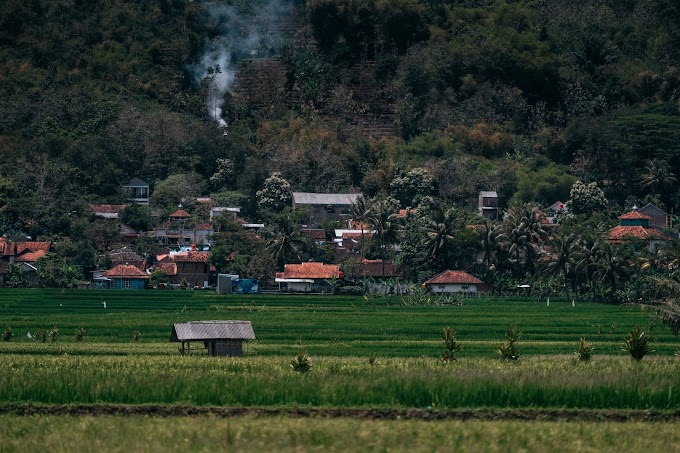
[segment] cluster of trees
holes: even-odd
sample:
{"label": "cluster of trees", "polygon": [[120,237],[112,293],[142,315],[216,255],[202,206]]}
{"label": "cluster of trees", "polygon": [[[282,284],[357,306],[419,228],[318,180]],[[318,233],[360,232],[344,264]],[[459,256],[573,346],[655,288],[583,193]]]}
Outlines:
{"label": "cluster of trees", "polygon": [[[277,55],[283,83],[274,86],[270,99],[244,97],[236,73],[237,87],[221,97],[228,133],[206,114],[207,86],[190,69],[202,60],[208,42],[221,42],[229,15],[237,11],[244,25],[262,2],[223,1],[223,11],[216,20],[214,2],[105,0],[60,2],[7,0],[0,5],[1,51],[0,85],[0,234],[47,239],[62,244],[69,263],[93,267],[95,253],[112,243],[103,223],[90,214],[88,203],[122,203],[121,184],[136,176],[152,184],[152,206],[148,212],[129,212],[127,218],[139,229],[148,228],[167,212],[196,195],[209,195],[220,204],[241,205],[243,217],[264,222],[285,205],[269,179],[275,172],[295,190],[319,192],[360,191],[370,197],[427,211],[430,223],[414,218],[403,237],[415,275],[428,273],[445,265],[470,263],[472,232],[457,227],[454,239],[463,245],[438,254],[420,250],[423,228],[440,228],[426,250],[449,235],[449,226],[464,224],[480,190],[497,189],[502,206],[565,201],[577,179],[587,188],[595,183],[613,210],[651,200],[672,213],[680,207],[680,30],[680,9],[674,0],[559,0],[547,2],[495,0],[434,1],[430,0],[289,0],[295,15],[280,20],[282,46]],[[345,120],[357,115],[393,124],[398,134],[378,140]],[[524,250],[512,259],[531,262],[531,275],[541,266]],[[386,247],[374,243],[365,252],[377,257]],[[278,80],[274,68],[260,78]],[[243,58],[244,49],[234,49],[233,59]],[[268,193],[273,204],[261,202]]]}

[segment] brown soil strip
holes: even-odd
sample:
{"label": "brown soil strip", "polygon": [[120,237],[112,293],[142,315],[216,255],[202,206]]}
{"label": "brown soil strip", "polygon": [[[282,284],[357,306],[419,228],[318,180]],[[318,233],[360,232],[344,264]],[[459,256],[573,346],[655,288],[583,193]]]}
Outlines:
{"label": "brown soil strip", "polygon": [[300,418],[347,418],[371,420],[491,420],[622,422],[639,421],[680,421],[680,410],[672,411],[564,409],[462,409],[440,410],[408,409],[367,409],[345,408],[332,409],[316,408],[261,408],[173,405],[115,405],[107,404],[59,405],[23,404],[0,404],[0,414],[10,414],[22,416],[37,415],[102,416],[147,416],[164,417],[197,416],[237,417],[248,416],[271,417],[278,416]]}

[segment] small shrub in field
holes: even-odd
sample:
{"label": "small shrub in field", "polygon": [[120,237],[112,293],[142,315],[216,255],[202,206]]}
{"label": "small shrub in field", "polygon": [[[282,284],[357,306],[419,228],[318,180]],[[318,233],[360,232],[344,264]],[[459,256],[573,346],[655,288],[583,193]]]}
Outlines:
{"label": "small shrub in field", "polygon": [[142,333],[138,330],[134,330],[132,334],[134,343],[135,342],[138,342],[140,339],[142,335]]}
{"label": "small shrub in field", "polygon": [[56,326],[52,326],[54,327],[46,333],[49,337],[51,342],[55,342],[59,334],[59,330]]}
{"label": "small shrub in field", "polygon": [[84,341],[83,340],[86,333],[85,329],[81,327],[82,328],[76,329],[74,336],[74,339],[78,342]]}
{"label": "small shrub in field", "polygon": [[456,360],[455,354],[460,351],[461,347],[460,343],[456,340],[456,331],[447,326],[448,327],[443,328],[441,336],[444,343],[446,349],[442,352],[442,360],[447,363]]}
{"label": "small shrub in field", "polygon": [[311,360],[307,354],[304,350],[300,350],[296,356],[291,360],[290,365],[293,370],[300,373],[304,373],[308,372],[311,368]]}
{"label": "small shrub in field", "polygon": [[377,362],[377,357],[375,354],[371,354],[368,359],[368,362],[370,366],[374,366]]}
{"label": "small shrub in field", "polygon": [[13,336],[13,334],[12,330],[10,326],[6,326],[6,327],[2,336],[3,341],[5,341],[6,342],[11,340]]}
{"label": "small shrub in field", "polygon": [[35,333],[34,337],[36,341],[45,343],[47,339],[48,335],[47,331],[43,329],[38,329]]}
{"label": "small shrub in field", "polygon": [[589,361],[592,357],[592,353],[593,345],[592,343],[587,343],[585,338],[581,338],[579,343],[578,348],[575,354],[579,360],[585,362]]}
{"label": "small shrub in field", "polygon": [[519,341],[521,334],[515,327],[510,327],[505,330],[506,340],[504,343],[500,345],[497,352],[502,359],[508,361],[513,360],[517,360],[520,355],[515,345],[516,342]]}
{"label": "small shrub in field", "polygon": [[636,325],[631,332],[630,332],[625,340],[623,350],[629,352],[633,359],[637,361],[641,360],[646,354],[653,352],[649,346],[647,337],[644,331],[642,331],[639,325]]}

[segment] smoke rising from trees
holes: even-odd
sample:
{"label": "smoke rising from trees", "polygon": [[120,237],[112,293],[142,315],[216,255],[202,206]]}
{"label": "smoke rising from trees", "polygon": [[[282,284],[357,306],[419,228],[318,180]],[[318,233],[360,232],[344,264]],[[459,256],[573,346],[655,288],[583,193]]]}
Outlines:
{"label": "smoke rising from trees", "polygon": [[208,115],[222,127],[228,125],[223,116],[224,96],[233,89],[239,62],[248,59],[268,58],[275,54],[282,40],[279,30],[276,25],[286,21],[292,13],[292,6],[285,0],[264,0],[250,2],[245,6],[237,7],[218,2],[203,2],[205,26],[213,38],[205,43],[204,51],[197,63],[186,67],[196,84],[205,83],[207,91],[205,99]]}

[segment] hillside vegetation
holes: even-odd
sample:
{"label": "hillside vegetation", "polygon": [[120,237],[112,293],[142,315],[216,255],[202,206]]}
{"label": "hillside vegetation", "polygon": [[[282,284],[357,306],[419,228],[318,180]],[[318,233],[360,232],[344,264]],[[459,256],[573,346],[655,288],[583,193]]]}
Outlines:
{"label": "hillside vegetation", "polygon": [[[121,201],[120,184],[135,176],[156,185],[175,173],[193,173],[193,195],[215,193],[242,201],[248,215],[258,217],[254,194],[273,171],[280,171],[296,190],[322,191],[355,189],[372,196],[390,194],[390,180],[411,168],[425,166],[435,176],[439,198],[469,206],[479,190],[497,187],[503,200],[550,202],[566,199],[573,180],[598,181],[610,201],[624,205],[627,200],[652,196],[669,210],[678,204],[677,187],[638,186],[647,161],[657,158],[670,173],[679,174],[680,6],[672,0],[584,1],[515,1],[317,0],[290,2],[208,2],[131,0],[54,2],[9,0],[0,5],[0,96],[0,197],[2,230],[27,230],[34,234],[70,234],[74,218],[86,202]],[[213,69],[237,77],[232,87],[216,87]],[[228,159],[233,166],[226,177],[210,179],[218,172],[218,159]],[[228,136],[217,124],[228,124]]]}

